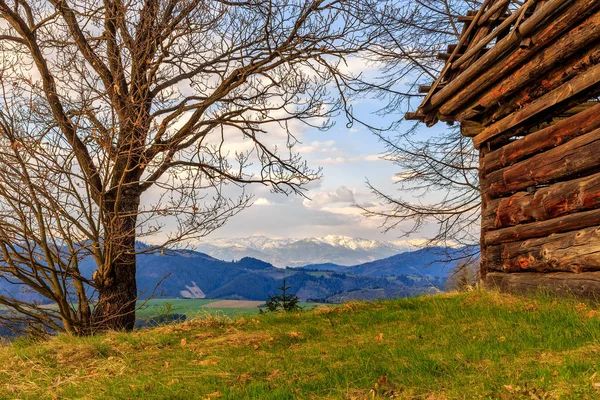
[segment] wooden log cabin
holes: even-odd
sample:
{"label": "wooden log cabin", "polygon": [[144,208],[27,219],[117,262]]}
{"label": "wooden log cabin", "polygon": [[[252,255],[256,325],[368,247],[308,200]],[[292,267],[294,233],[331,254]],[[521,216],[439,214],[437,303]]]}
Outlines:
{"label": "wooden log cabin", "polygon": [[596,100],[600,92],[600,0],[530,0],[522,2],[507,0],[485,0],[481,8],[460,19],[464,26],[459,42],[438,57],[447,62],[433,85],[420,88],[426,96],[416,112],[407,114],[407,119],[422,121],[430,126],[440,121],[460,124],[462,134],[471,138],[480,155],[479,176],[482,201],[481,244],[481,272],[485,283],[505,291],[526,292],[544,287],[560,293],[569,292],[579,296],[600,298],[600,103]]}

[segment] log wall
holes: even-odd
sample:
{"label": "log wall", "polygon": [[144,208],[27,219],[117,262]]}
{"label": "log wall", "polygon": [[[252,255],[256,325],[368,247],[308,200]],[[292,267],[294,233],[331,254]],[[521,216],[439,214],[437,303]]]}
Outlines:
{"label": "log wall", "polygon": [[[441,106],[441,112],[450,114],[471,129],[475,121],[481,125],[472,139],[476,147],[484,150],[480,162],[480,186],[482,194],[482,255],[486,284],[508,291],[525,292],[541,286],[560,292],[568,291],[579,295],[600,297],[600,104],[595,100],[600,92],[600,12],[594,11],[580,16],[564,14],[531,38],[538,48],[517,50],[493,70],[503,78],[486,83],[488,87],[476,94],[466,95],[467,87]],[[553,36],[548,33],[558,25],[565,31]],[[578,1],[574,7],[583,5],[586,1]],[[485,74],[478,81],[491,78]]]}
{"label": "log wall", "polygon": [[[508,291],[527,292],[543,286],[562,293],[567,292],[600,299],[600,101],[600,0],[527,0],[519,10],[509,15],[504,1],[486,0],[481,10],[465,19],[465,32],[458,45],[449,47],[443,58],[448,60],[438,80],[424,90],[428,94],[418,110],[406,117],[423,121],[430,125],[439,121],[460,122],[463,135],[471,137],[480,154],[480,185],[482,201],[481,244],[482,274],[489,285]],[[479,18],[484,30],[470,29],[468,22]],[[459,50],[465,54],[454,60]],[[495,42],[488,40],[495,35]]]}

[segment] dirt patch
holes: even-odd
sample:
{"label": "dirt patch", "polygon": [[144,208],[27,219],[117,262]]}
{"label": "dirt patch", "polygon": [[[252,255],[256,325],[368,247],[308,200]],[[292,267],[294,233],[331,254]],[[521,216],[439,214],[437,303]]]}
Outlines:
{"label": "dirt patch", "polygon": [[262,301],[257,301],[235,300],[222,300],[220,301],[216,301],[203,306],[203,307],[208,308],[256,308],[260,305],[265,303]]}

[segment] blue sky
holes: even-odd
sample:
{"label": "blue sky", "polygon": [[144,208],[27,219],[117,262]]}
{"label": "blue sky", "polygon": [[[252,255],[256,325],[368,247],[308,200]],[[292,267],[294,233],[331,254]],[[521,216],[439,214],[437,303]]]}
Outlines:
{"label": "blue sky", "polygon": [[[380,227],[381,221],[364,217],[355,204],[379,206],[376,197],[367,189],[366,180],[387,192],[405,196],[410,194],[399,194],[393,178],[399,168],[388,161],[379,159],[386,147],[368,129],[357,124],[351,128],[346,127],[345,118],[337,117],[335,126],[325,132],[298,124],[300,144],[295,148],[312,167],[322,167],[323,179],[308,185],[306,192],[307,199],[297,196],[288,196],[270,193],[269,187],[253,186],[248,189],[255,197],[254,205],[228,221],[225,226],[212,233],[209,237],[243,237],[257,235],[281,238],[299,238],[328,235],[344,235],[379,240],[394,240],[403,236],[401,231],[383,233]],[[381,105],[374,102],[361,102],[355,108],[365,119],[367,123],[379,124],[384,122],[384,118],[373,113]],[[422,126],[416,135],[423,137],[438,133],[445,128],[441,125],[432,129]],[[427,237],[435,227],[430,226],[410,238]],[[385,118],[390,121],[400,115],[390,115]],[[413,126],[410,122],[403,125],[404,130]]]}

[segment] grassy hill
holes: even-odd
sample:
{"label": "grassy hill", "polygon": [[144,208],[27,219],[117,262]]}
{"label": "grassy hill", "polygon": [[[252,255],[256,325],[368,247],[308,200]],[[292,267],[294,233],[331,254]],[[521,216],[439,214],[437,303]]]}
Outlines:
{"label": "grassy hill", "polygon": [[600,394],[600,314],[589,306],[575,301],[559,301],[548,298],[524,299],[495,293],[473,292],[466,294],[442,295],[369,303],[349,303],[336,308],[324,308],[297,314],[262,315],[236,319],[210,317],[128,334],[114,333],[88,338],[58,337],[47,342],[35,343],[21,340],[0,349],[0,399],[87,398],[189,399],[193,398],[316,399],[411,398],[417,399],[526,398],[597,398]]}

